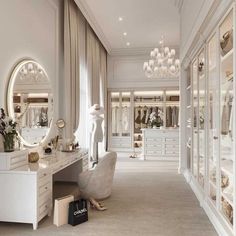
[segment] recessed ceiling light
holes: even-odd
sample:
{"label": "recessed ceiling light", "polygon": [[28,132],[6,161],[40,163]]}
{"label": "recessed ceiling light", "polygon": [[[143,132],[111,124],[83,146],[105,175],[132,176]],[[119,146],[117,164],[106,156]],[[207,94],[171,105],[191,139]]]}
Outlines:
{"label": "recessed ceiling light", "polygon": [[123,18],[121,17],[118,18],[119,21],[123,21]]}
{"label": "recessed ceiling light", "polygon": [[127,32],[124,32],[123,35],[126,36],[127,36]]}
{"label": "recessed ceiling light", "polygon": [[127,42],[126,45],[129,46],[130,46],[130,42]]}

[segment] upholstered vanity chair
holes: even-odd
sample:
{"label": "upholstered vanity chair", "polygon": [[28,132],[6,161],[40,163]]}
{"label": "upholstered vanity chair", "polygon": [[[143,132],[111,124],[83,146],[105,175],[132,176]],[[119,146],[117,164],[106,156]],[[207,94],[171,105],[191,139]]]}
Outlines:
{"label": "upholstered vanity chair", "polygon": [[115,168],[117,158],[117,154],[114,152],[108,152],[103,155],[101,159],[99,159],[98,165],[92,170],[86,171],[78,175],[78,183],[79,187],[82,197],[87,199],[91,197],[95,199],[99,200],[107,198],[111,195],[111,191],[112,187],[113,179]]}

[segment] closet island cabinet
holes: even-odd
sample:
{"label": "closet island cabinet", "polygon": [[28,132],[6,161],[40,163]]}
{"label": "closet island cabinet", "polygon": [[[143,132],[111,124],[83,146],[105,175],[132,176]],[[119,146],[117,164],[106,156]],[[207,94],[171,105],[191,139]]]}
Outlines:
{"label": "closet island cabinet", "polygon": [[[190,184],[195,193],[210,219],[215,226],[220,235],[236,235],[235,194],[235,152],[236,148],[235,143],[236,134],[235,117],[235,98],[236,90],[234,73],[236,65],[235,58],[235,9],[231,8],[219,22],[217,26],[205,43],[192,60],[190,65],[191,69],[191,132],[191,156],[189,168],[190,172]],[[190,129],[186,124],[186,132]],[[190,111],[186,108],[186,115]]]}

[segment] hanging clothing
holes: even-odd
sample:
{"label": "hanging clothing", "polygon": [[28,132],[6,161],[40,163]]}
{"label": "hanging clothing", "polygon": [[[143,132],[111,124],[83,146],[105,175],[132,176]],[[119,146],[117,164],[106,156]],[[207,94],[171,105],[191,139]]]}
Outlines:
{"label": "hanging clothing", "polygon": [[141,130],[141,109],[143,109],[139,106],[140,107],[135,107],[135,115],[134,113],[135,117],[135,122],[134,124],[135,132],[141,132],[140,128]]}
{"label": "hanging clothing", "polygon": [[230,121],[232,109],[233,97],[232,93],[233,87],[233,81],[232,79],[228,81],[227,81],[223,88],[226,87],[226,91],[223,103],[222,111],[221,126],[221,134],[227,135],[229,133],[229,129],[231,129],[230,125]]}
{"label": "hanging clothing", "polygon": [[172,118],[171,116],[172,120],[172,127],[177,127],[178,125],[179,110],[179,108],[175,106],[173,107],[172,108]]}
{"label": "hanging clothing", "polygon": [[145,124],[149,124],[148,123],[150,119],[150,115],[152,111],[152,107],[148,107],[146,114],[145,120]]}
{"label": "hanging clothing", "polygon": [[166,125],[167,127],[171,127],[172,125],[172,109],[169,105],[166,109]]}
{"label": "hanging clothing", "polygon": [[147,128],[146,118],[147,110],[148,112],[148,107],[146,106],[144,106],[141,111],[142,118],[141,119],[141,128]]}

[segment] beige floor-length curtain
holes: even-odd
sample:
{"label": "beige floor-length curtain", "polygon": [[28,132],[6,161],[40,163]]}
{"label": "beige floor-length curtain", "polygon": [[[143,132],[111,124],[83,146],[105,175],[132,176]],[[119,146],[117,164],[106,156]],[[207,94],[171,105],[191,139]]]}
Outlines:
{"label": "beige floor-length curtain", "polygon": [[104,124],[103,122],[104,128],[104,139],[103,143],[104,151],[108,150],[107,149],[107,139],[108,135],[107,122],[107,111],[108,113],[107,104],[108,106],[107,101],[107,53],[105,49],[101,44],[100,46],[100,105],[103,106],[105,111],[104,116]]}
{"label": "beige floor-length curtain", "polygon": [[96,36],[91,28],[87,22],[87,67],[88,85],[89,103],[89,107],[90,107],[94,104],[100,104],[100,43]]}
{"label": "beige floor-length curtain", "polygon": [[89,25],[88,23],[87,26],[87,67],[88,85],[89,103],[89,107],[95,104],[100,104],[105,110],[103,126],[104,132],[103,150],[106,150],[107,142],[106,138],[107,136],[107,53],[105,49]]}
{"label": "beige floor-length curtain", "polygon": [[66,101],[65,114],[65,120],[66,124],[65,131],[65,139],[73,139],[74,137],[73,133],[75,132],[79,124],[80,98],[80,72],[79,49],[79,22],[78,24],[79,18],[79,11],[77,6],[73,0],[64,0],[64,61],[65,71],[64,73],[65,77],[64,82],[65,80],[65,97]]}

